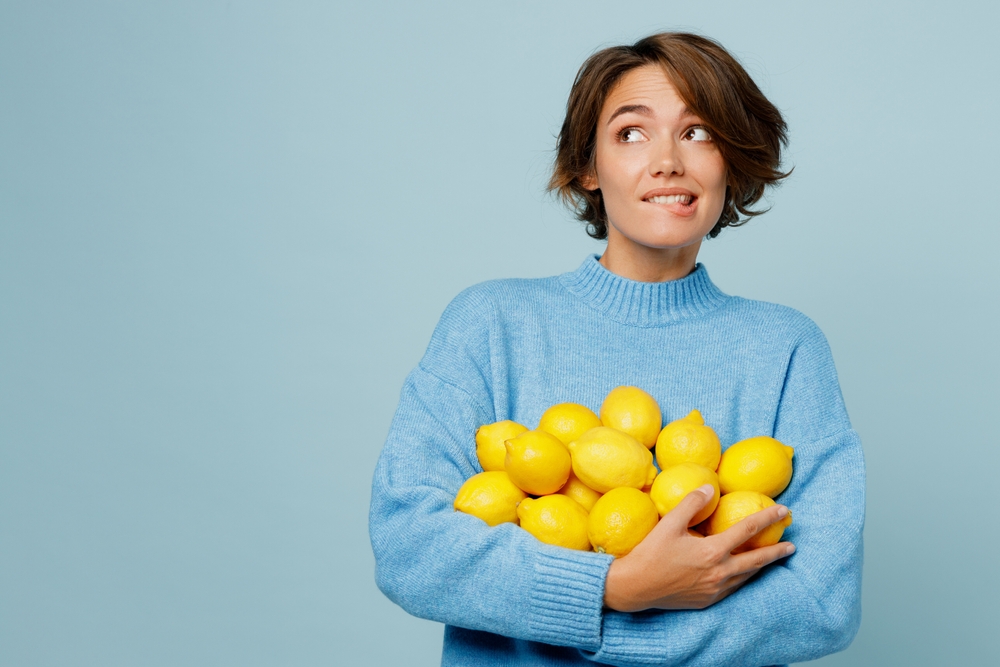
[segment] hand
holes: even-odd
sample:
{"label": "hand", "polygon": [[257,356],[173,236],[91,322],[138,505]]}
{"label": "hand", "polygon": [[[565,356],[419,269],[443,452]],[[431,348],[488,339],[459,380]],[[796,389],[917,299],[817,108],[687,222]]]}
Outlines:
{"label": "hand", "polygon": [[760,531],[788,515],[787,507],[775,505],[749,516],[720,534],[703,538],[694,537],[687,532],[689,521],[706,505],[713,495],[712,487],[707,485],[690,493],[675,508],[662,518],[650,533],[628,554],[613,561],[607,575],[604,601],[606,606],[617,611],[639,611],[647,609],[703,609],[731,594],[763,567],[794,552],[794,546],[787,541],[735,555],[730,552]]}

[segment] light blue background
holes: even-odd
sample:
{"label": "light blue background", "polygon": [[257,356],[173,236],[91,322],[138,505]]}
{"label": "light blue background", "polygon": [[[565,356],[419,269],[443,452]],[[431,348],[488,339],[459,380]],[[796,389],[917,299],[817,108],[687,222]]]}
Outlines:
{"label": "light blue background", "polygon": [[794,174],[774,196],[772,213],[706,244],[701,258],[726,292],[793,305],[815,319],[830,338],[852,419],[864,442],[869,474],[863,626],[853,647],[823,665],[998,665],[997,618],[996,405],[1000,390],[997,170],[1000,64],[996,3],[804,2],[601,2],[407,3],[5,2],[0,5],[0,662],[4,665],[435,665],[440,657],[441,626],[409,617],[377,592],[366,526],[370,478],[405,375],[417,363],[443,306],[464,286],[495,277],[549,275],[575,269],[585,254],[601,250],[544,190],[553,144],[575,69],[593,50],[663,29],[690,29],[717,38],[737,55],[789,120]]}

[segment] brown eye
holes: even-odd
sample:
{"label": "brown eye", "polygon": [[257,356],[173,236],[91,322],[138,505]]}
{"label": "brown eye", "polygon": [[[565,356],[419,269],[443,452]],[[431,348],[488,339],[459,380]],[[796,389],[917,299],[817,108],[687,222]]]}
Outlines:
{"label": "brown eye", "polygon": [[637,128],[625,128],[618,133],[619,142],[628,143],[635,143],[641,141],[643,137]]}
{"label": "brown eye", "polygon": [[689,130],[686,137],[694,141],[711,141],[712,137],[706,129],[702,127],[694,127]]}

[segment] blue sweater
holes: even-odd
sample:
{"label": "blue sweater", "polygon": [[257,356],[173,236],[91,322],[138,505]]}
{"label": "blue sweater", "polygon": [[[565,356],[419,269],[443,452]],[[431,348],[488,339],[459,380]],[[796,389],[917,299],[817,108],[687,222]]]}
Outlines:
{"label": "blue sweater", "polygon": [[[860,441],[849,423],[827,341],[813,322],[791,308],[728,296],[712,284],[703,265],[683,279],[662,283],[637,283],[610,273],[592,256],[575,272],[547,279],[490,281],[465,290],[447,308],[418,367],[406,379],[397,411],[374,474],[369,528],[380,590],[409,613],[446,624],[443,665],[494,666],[604,664],[756,667],[814,659],[847,647],[859,627],[865,477]],[[491,528],[477,518],[453,511],[453,498],[464,481],[480,471],[473,434],[479,425],[509,418],[534,429],[546,407],[569,400],[597,409],[606,393],[618,385],[637,385],[655,396],[668,423],[698,408],[725,446],[751,436],[770,435],[795,448],[793,480],[778,500],[791,508],[795,520],[784,536],[798,547],[795,555],[768,567],[731,596],[704,610],[626,613],[603,609],[604,583],[611,556],[544,545],[512,523]]]}

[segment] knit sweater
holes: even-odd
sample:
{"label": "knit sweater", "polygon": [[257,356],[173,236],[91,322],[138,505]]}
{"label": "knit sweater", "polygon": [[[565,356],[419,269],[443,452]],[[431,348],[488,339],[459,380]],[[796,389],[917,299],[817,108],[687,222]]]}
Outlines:
{"label": "knit sweater", "polygon": [[[370,514],[370,535],[376,561],[376,582],[385,595],[413,615],[446,623],[443,665],[482,666],[538,666],[588,664],[756,667],[814,659],[847,647],[859,627],[865,477],[860,441],[849,423],[828,344],[814,322],[791,308],[726,295],[712,283],[703,265],[683,279],[661,283],[637,283],[607,271],[594,256],[574,272],[547,279],[490,281],[465,290],[446,309],[417,368],[409,375],[374,475]],[[654,395],[667,423],[698,409],[726,446],[747,437],[769,435],[795,448],[793,478],[778,500],[791,509],[794,521],[783,536],[797,546],[795,555],[768,566],[732,595],[703,610],[617,612],[603,607],[604,582],[612,556],[545,545],[512,523],[489,528],[481,519],[455,511],[452,504],[459,487],[480,469],[473,435],[478,426],[508,418],[534,429],[544,409],[559,402],[579,402],[596,411],[607,392],[619,385],[635,385]]]}

